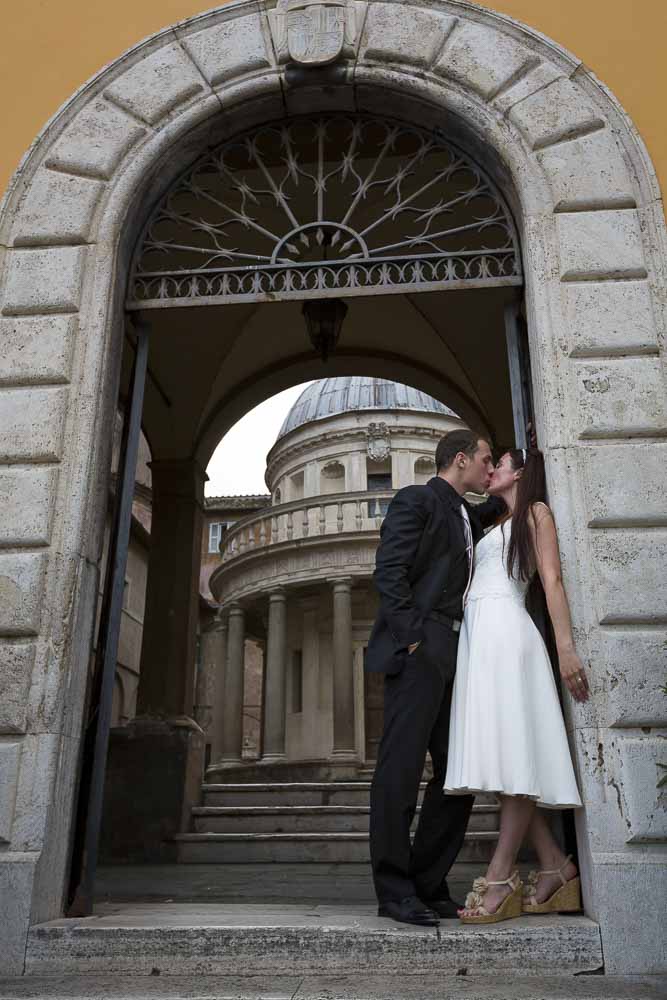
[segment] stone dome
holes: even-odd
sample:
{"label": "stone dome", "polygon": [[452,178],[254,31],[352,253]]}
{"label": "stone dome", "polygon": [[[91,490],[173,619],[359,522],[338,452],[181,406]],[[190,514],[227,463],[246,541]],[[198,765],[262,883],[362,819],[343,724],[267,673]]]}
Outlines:
{"label": "stone dome", "polygon": [[319,380],[311,384],[304,390],[290,410],[281,428],[277,440],[294,430],[306,424],[339,414],[365,410],[392,410],[434,413],[457,418],[457,414],[440,402],[422,391],[390,380],[366,377],[339,377]]}

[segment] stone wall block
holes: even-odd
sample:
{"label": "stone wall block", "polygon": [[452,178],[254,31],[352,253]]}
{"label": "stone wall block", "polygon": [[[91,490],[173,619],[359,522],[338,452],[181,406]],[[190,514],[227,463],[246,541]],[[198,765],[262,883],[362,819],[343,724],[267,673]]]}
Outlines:
{"label": "stone wall block", "polygon": [[47,249],[35,249],[15,250],[8,253],[7,273],[3,308],[3,315],[20,315],[76,312],[79,307],[80,290],[86,260],[87,248],[78,246]]}
{"label": "stone wall block", "polygon": [[566,79],[562,77],[521,101],[510,109],[508,117],[520,130],[533,150],[538,150],[562,141],[569,140],[603,127],[605,123],[595,108],[588,100],[582,90]]}
{"label": "stone wall block", "polygon": [[658,789],[658,783],[664,772],[657,764],[667,764],[667,739],[666,734],[640,737],[619,737],[617,749],[620,760],[620,770],[619,779],[625,804],[625,814],[628,827],[627,843],[643,843],[667,840],[667,789]]}
{"label": "stone wall block", "polygon": [[155,125],[177,107],[204,90],[204,83],[199,73],[176,42],[158,48],[151,54],[145,56],[110,85],[104,94],[113,102],[150,125]]}
{"label": "stone wall block", "polygon": [[6,641],[0,641],[0,734],[25,732],[26,726],[28,697],[35,658],[35,643],[16,643]]}
{"label": "stone wall block", "polygon": [[72,350],[78,322],[76,316],[51,315],[47,316],[9,317],[0,318],[0,385],[22,385],[44,383],[63,383],[69,381],[71,366]]}
{"label": "stone wall block", "polygon": [[27,194],[18,207],[10,235],[10,243],[15,246],[31,246],[86,243],[90,238],[95,211],[105,186],[102,181],[86,177],[76,176],[41,168],[32,180]]}
{"label": "stone wall block", "polygon": [[115,170],[131,147],[147,134],[147,130],[123,111],[115,107],[100,97],[92,101],[79,112],[57,141],[45,162],[46,167],[102,180],[110,179]]}
{"label": "stone wall block", "polygon": [[64,426],[68,395],[68,388],[30,388],[0,389],[0,461],[10,462],[25,461],[29,462],[58,461],[62,454]]}
{"label": "stone wall block", "polygon": [[478,93],[486,100],[490,100],[504,87],[537,64],[537,57],[528,49],[509,36],[480,24],[472,23],[458,24],[434,68],[434,72],[454,80]]}
{"label": "stone wall block", "polygon": [[457,19],[415,6],[410,8],[410,15],[407,19],[399,4],[374,3],[370,5],[360,49],[360,60],[411,65],[425,68],[431,65],[436,58],[447,36],[456,23]]}
{"label": "stone wall block", "polygon": [[639,221],[636,210],[619,211],[582,212],[557,215],[557,223],[562,281],[592,280],[598,277],[613,278],[645,278],[646,274]]}
{"label": "stone wall block", "polygon": [[0,508],[2,515],[0,522],[0,547],[34,545],[48,545],[50,537],[53,501],[57,475],[57,469],[37,465],[29,468],[0,467]]}
{"label": "stone wall block", "polygon": [[665,599],[664,568],[667,563],[667,530],[616,529],[611,531],[597,530],[591,532],[590,549],[594,572],[593,597],[597,605],[599,621],[603,624],[662,623],[667,622],[667,609]]}
{"label": "stone wall block", "polygon": [[228,80],[272,68],[262,28],[262,22],[259,14],[253,13],[243,16],[227,17],[191,33],[180,33],[183,45],[213,88]]}
{"label": "stone wall block", "polygon": [[658,346],[650,287],[646,281],[605,282],[593,282],[563,283],[561,292],[567,321],[568,349],[571,355],[578,356],[642,353],[658,353]]}
{"label": "stone wall block", "polygon": [[10,636],[33,635],[38,633],[40,613],[47,559],[46,553],[0,553],[0,635]]}
{"label": "stone wall block", "polygon": [[620,727],[667,726],[667,699],[662,692],[667,654],[667,631],[655,629],[610,629],[598,628],[591,633],[588,642],[590,672],[601,680],[604,692],[598,700],[600,711],[606,716],[602,721],[611,728]]}
{"label": "stone wall block", "polygon": [[577,424],[580,438],[643,435],[653,436],[666,432],[667,422],[664,378],[659,359],[652,357],[578,361],[573,365],[572,373],[576,386]]}
{"label": "stone wall block", "polygon": [[29,925],[37,856],[17,855],[13,853],[0,854],[0,975],[17,977],[22,975],[24,971],[27,937]]}
{"label": "stone wall block", "polygon": [[[667,469],[667,442],[633,441],[622,443],[608,443],[598,446],[592,445],[580,450],[578,462],[578,474],[585,486],[586,512],[590,526],[600,526],[606,524],[622,524],[626,522],[649,525],[667,524],[667,507],[663,482],[657,471]],[[631,475],[621,474],[620,470],[631,470]]]}
{"label": "stone wall block", "polygon": [[[11,846],[14,851],[38,851],[43,847],[45,826],[49,820],[48,806],[52,800],[58,769],[69,756],[68,738],[56,733],[40,733],[26,735],[21,742],[21,757],[16,792],[13,823],[11,834]],[[71,773],[72,788],[76,776]]]}
{"label": "stone wall block", "polygon": [[667,899],[667,866],[661,857],[634,857],[630,855],[622,861],[617,854],[609,862],[594,864],[593,869],[593,894],[595,902],[595,916],[600,925],[606,975],[663,975],[667,966],[667,939],[660,907],[652,905],[653,901]]}
{"label": "stone wall block", "polygon": [[0,742],[0,842],[10,843],[11,838],[18,778],[19,763],[21,752],[21,742]]}
{"label": "stone wall block", "polygon": [[552,191],[555,211],[565,212],[576,210],[607,208],[636,208],[633,185],[621,153],[609,128],[560,144],[537,153],[537,158],[546,175]]}

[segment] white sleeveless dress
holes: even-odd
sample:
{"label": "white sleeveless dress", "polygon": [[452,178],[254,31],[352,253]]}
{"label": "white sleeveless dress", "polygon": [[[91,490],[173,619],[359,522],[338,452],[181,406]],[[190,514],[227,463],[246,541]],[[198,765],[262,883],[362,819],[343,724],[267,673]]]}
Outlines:
{"label": "white sleeveless dress", "polygon": [[512,520],[508,520],[489,531],[476,547],[473,576],[460,635],[450,723],[448,762],[444,793],[491,792],[534,798],[541,807],[560,808],[581,806],[551,663],[543,639],[524,606],[528,584],[509,578],[505,564]]}

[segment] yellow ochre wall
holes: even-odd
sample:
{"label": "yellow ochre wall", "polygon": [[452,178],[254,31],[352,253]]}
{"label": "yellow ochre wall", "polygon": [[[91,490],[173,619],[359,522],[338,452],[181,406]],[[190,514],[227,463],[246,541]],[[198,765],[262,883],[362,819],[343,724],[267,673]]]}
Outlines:
{"label": "yellow ochre wall", "polygon": [[[4,7],[0,37],[0,100],[2,107],[2,145],[0,153],[0,193],[4,190],[20,159],[45,123],[81,84],[128,48],[152,33],[175,22],[218,6],[197,0],[29,0]],[[664,126],[664,108],[667,91],[665,44],[667,36],[667,0],[498,0],[483,5],[530,25],[572,52],[588,66],[616,96],[636,125],[653,159],[663,192],[667,181],[667,130]]]}

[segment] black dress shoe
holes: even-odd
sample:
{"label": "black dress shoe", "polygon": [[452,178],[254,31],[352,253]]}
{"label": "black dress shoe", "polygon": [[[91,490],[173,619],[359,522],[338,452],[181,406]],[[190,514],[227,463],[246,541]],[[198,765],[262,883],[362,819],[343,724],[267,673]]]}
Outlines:
{"label": "black dress shoe", "polygon": [[380,904],[378,910],[378,916],[388,917],[398,922],[408,923],[423,926],[438,926],[440,917],[437,912],[426,905],[415,896],[410,896],[398,901],[386,901]]}
{"label": "black dress shoe", "polygon": [[442,919],[453,919],[458,918],[458,911],[463,908],[463,904],[455,901],[450,898],[443,898],[439,899],[423,901],[424,905],[437,913]]}

